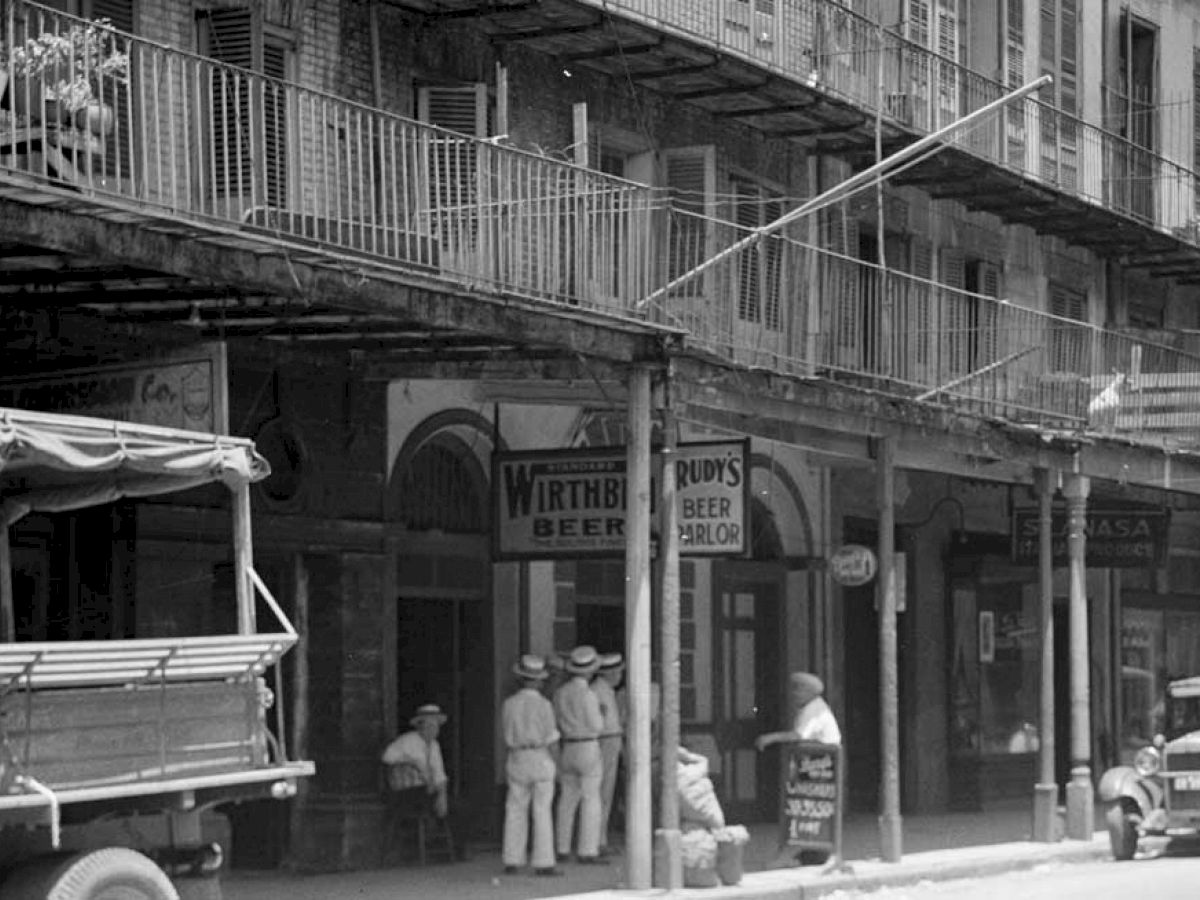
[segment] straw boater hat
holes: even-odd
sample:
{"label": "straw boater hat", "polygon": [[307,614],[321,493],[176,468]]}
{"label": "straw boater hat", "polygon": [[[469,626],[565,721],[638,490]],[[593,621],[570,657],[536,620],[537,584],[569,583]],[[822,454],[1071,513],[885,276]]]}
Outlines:
{"label": "straw boater hat", "polygon": [[440,724],[444,723],[448,719],[447,715],[443,713],[439,706],[431,703],[420,706],[416,711],[410,721],[410,725],[417,726],[423,720],[433,720]]}
{"label": "straw boater hat", "polygon": [[605,672],[614,672],[618,671],[624,667],[624,662],[623,655],[619,652],[609,652],[600,655],[600,671]]}
{"label": "straw boater hat", "polygon": [[544,680],[550,676],[546,661],[539,655],[527,653],[521,655],[512,668],[514,674],[523,679],[538,681]]}
{"label": "straw boater hat", "polygon": [[573,649],[565,662],[565,670],[574,675],[590,675],[596,672],[600,664],[600,659],[595,647],[588,645],[582,645]]}
{"label": "straw boater hat", "polygon": [[791,674],[790,680],[793,687],[802,687],[806,688],[808,692],[816,696],[823,695],[824,685],[820,678],[814,674],[802,671],[798,671]]}

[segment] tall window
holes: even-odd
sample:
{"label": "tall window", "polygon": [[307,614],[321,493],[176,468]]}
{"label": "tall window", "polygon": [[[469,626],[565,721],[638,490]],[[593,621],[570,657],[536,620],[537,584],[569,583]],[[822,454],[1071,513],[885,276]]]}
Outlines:
{"label": "tall window", "polygon": [[[737,316],[744,321],[764,324],[767,328],[778,330],[781,326],[781,309],[783,238],[778,232],[764,238],[752,247],[739,254],[736,270]],[[781,217],[785,212],[782,200],[764,187],[749,179],[733,176],[730,183],[733,200],[733,220],[738,227],[737,240]]]}
{"label": "tall window", "polygon": [[1042,109],[1040,130],[1041,144],[1040,174],[1044,180],[1074,191],[1077,181],[1077,127],[1074,117],[1078,114],[1077,23],[1077,0],[1041,0],[1039,23],[1040,34],[1039,49],[1040,72],[1053,76],[1053,81],[1041,89],[1039,97],[1050,109]]}
{"label": "tall window", "polygon": [[[202,52],[214,59],[238,68],[213,68],[207,100],[209,107],[209,158],[211,194],[219,198],[241,197],[250,204],[286,207],[288,173],[287,134],[287,107],[281,81],[288,76],[289,43],[283,36],[266,27],[257,8],[221,8],[198,12],[199,34]],[[267,78],[255,77],[251,71]]]}

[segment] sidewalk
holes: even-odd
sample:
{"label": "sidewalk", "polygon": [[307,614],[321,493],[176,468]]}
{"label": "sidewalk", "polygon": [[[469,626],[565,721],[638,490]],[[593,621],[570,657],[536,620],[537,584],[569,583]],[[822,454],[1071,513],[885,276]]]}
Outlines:
{"label": "sidewalk", "polygon": [[[776,825],[753,825],[745,860],[745,875],[740,885],[679,891],[675,896],[730,900],[734,898],[772,898],[806,900],[846,889],[873,890],[879,887],[998,874],[1056,862],[1078,862],[1105,858],[1111,855],[1101,809],[1097,808],[1097,832],[1091,841],[1065,840],[1053,843],[1032,843],[1029,804],[979,812],[903,818],[903,858],[897,863],[879,860],[878,824],[873,816],[852,816],[846,821],[843,834],[844,856],[853,873],[823,875],[819,867],[764,870],[775,853]],[[664,890],[633,891],[624,888],[624,860],[618,855],[608,866],[581,866],[562,862],[563,877],[503,876],[498,850],[473,851],[469,860],[459,863],[319,875],[234,871],[224,874],[223,900],[409,900],[531,900],[538,897],[565,900],[621,900],[665,895]]]}

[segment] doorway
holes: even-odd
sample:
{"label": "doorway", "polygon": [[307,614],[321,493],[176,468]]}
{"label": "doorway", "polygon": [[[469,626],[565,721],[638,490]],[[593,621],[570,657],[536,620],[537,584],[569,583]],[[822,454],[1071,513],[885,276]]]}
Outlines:
{"label": "doorway", "polygon": [[460,811],[471,810],[481,814],[460,815],[459,821],[467,830],[460,838],[489,839],[493,816],[481,813],[494,805],[494,725],[490,607],[478,599],[401,596],[397,602],[397,689],[400,731],[408,730],[408,719],[420,704],[437,703],[449,717],[438,735],[450,784],[451,804]]}
{"label": "doorway", "polygon": [[711,773],[728,821],[769,821],[778,814],[779,754],[771,752],[761,753],[755,750],[754,739],[763,732],[779,730],[784,720],[781,685],[783,628],[780,621],[786,582],[786,569],[778,563],[739,561],[718,561],[713,564],[715,677],[714,732],[720,756],[720,771]]}

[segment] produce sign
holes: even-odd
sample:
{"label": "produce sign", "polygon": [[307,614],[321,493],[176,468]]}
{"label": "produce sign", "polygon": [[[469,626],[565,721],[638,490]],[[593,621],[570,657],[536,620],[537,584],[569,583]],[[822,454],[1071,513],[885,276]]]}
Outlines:
{"label": "produce sign", "polygon": [[781,816],[784,844],[799,848],[827,849],[840,856],[842,785],[842,749],[836,745],[813,742],[799,742],[784,745],[782,804]]}
{"label": "produce sign", "polygon": [[[625,553],[627,503],[626,454],[622,447],[581,450],[550,450],[493,454],[494,554],[497,559],[543,559],[564,557],[621,556]],[[670,456],[676,474],[676,507],[681,555],[744,555],[748,548],[749,470],[747,440],[680,444]],[[650,497],[653,530],[659,500],[663,454],[653,454]]]}

